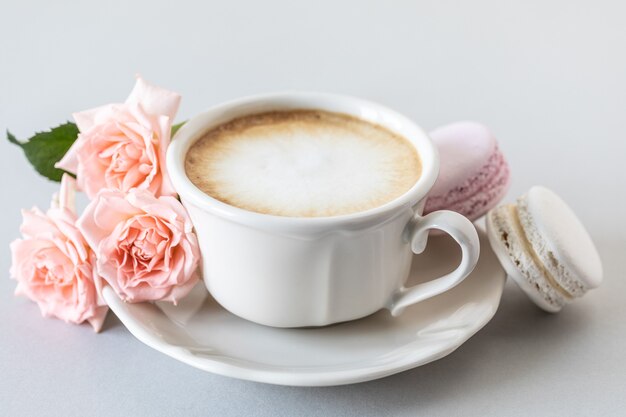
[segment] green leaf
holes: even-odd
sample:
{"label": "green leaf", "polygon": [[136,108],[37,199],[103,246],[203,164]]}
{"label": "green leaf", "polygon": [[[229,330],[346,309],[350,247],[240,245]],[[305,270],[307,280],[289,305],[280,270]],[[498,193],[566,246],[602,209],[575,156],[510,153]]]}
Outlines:
{"label": "green leaf", "polygon": [[53,167],[55,163],[62,159],[65,154],[77,138],[79,132],[77,127],[74,123],[68,122],[47,131],[37,133],[26,142],[20,142],[14,135],[7,131],[7,139],[12,143],[21,147],[24,152],[26,157],[33,167],[42,175],[51,180],[59,182],[64,171]]}
{"label": "green leaf", "polygon": [[179,129],[187,122],[185,121],[179,123],[178,124],[172,125],[171,132],[171,137],[175,137],[174,136]]}

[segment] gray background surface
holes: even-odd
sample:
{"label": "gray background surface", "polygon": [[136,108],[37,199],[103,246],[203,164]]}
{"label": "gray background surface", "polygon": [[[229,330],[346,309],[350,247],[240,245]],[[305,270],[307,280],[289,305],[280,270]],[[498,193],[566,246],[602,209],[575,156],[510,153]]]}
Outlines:
{"label": "gray background surface", "polygon": [[509,201],[534,184],[544,184],[558,191],[579,213],[599,247],[605,268],[605,285],[554,317],[538,311],[511,282],[507,283],[500,310],[488,326],[448,358],[383,380],[335,388],[288,388],[245,382],[204,373],[169,358],[141,344],[110,314],[102,334],[94,334],[88,326],[69,326],[57,320],[42,320],[35,304],[12,295],[15,284],[9,277],[9,242],[18,236],[21,207],[46,207],[55,186],[33,172],[17,148],[0,139],[0,189],[2,193],[0,272],[0,414],[8,416],[43,415],[151,415],[357,415],[483,415],[624,415],[626,408],[626,286],[625,279],[626,237],[626,135],[626,9],[623,1],[493,1],[460,2],[439,1],[401,2],[337,1],[293,2],[205,2],[120,1],[98,2],[3,2],[0,7],[0,131],[10,128],[20,139],[70,118],[71,112],[124,99],[132,87],[134,73],[141,72],[148,80],[183,93],[180,121],[218,102],[248,94],[289,89],[315,90],[351,94],[379,101],[406,114],[428,129],[462,118],[481,121],[493,128],[512,167],[513,181]]}

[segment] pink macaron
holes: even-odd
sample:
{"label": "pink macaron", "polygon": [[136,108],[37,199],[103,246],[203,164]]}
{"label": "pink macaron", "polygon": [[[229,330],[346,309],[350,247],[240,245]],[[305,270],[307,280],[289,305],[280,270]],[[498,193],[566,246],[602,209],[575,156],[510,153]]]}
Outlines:
{"label": "pink macaron", "polygon": [[430,137],[439,150],[440,158],[440,172],[437,180],[429,195],[424,212],[425,214],[438,210],[452,210],[464,215],[471,220],[481,217],[498,204],[507,192],[510,181],[510,173],[509,166],[499,148],[496,139],[488,128],[480,123],[466,121],[453,123],[436,129],[430,133]]}

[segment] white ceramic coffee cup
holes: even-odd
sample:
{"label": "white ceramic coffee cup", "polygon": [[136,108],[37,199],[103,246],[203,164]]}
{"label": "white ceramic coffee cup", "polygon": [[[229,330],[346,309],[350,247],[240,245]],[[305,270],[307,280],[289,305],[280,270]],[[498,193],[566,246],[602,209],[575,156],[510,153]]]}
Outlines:
{"label": "white ceramic coffee cup", "polygon": [[[250,97],[218,105],[192,118],[178,131],[167,152],[167,168],[172,182],[191,218],[197,234],[202,255],[202,272],[207,289],[222,306],[238,316],[262,324],[280,327],[319,326],[361,318],[386,307],[396,317],[405,307],[444,292],[460,283],[473,269],[479,257],[479,240],[473,224],[463,216],[449,211],[441,211],[421,216],[427,194],[437,178],[439,163],[437,151],[424,131],[407,118],[381,105],[355,98],[329,94],[289,92]],[[415,146],[422,162],[422,174],[413,187],[400,197],[376,208],[352,214],[329,217],[301,218],[275,216],[247,211],[221,202],[205,194],[188,179],[185,172],[185,155],[192,144],[211,128],[237,117],[259,112],[290,109],[317,109],[348,114],[385,127],[403,136]],[[408,288],[404,286],[409,274],[413,253],[420,253],[424,250],[430,229],[439,229],[451,235],[462,248],[462,260],[456,270],[437,279]]]}

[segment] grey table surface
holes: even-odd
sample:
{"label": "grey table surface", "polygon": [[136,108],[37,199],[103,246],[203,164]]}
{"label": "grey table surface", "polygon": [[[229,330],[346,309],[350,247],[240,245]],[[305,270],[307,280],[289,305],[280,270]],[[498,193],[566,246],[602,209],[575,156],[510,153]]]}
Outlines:
{"label": "grey table surface", "polygon": [[294,2],[215,2],[117,1],[105,2],[3,2],[0,6],[0,131],[9,128],[21,138],[70,118],[71,112],[125,99],[137,71],[153,82],[183,93],[180,121],[215,103],[249,94],[290,89],[337,92],[371,98],[407,114],[427,129],[459,119],[481,120],[494,130],[512,167],[513,181],[508,201],[538,183],[554,188],[577,210],[598,245],[605,267],[605,284],[557,315],[542,314],[508,281],[498,313],[486,327],[450,356],[428,365],[381,380],[349,386],[325,388],[279,387],[230,379],[193,369],[142,345],[110,314],[101,335],[88,328],[41,318],[35,303],[13,296],[15,282],[9,279],[9,242],[18,236],[21,207],[46,207],[55,186],[31,171],[18,148],[0,141],[0,177],[2,197],[0,275],[0,414],[6,416],[281,415],[429,415],[433,416],[626,415],[626,223],[624,219],[626,199],[626,27],[623,22],[626,11],[623,1],[546,1]]}

